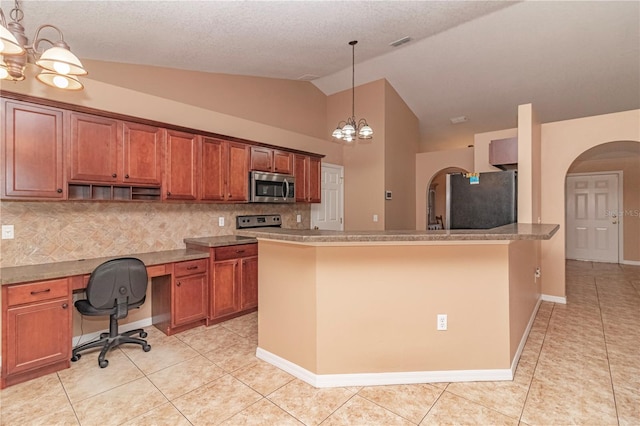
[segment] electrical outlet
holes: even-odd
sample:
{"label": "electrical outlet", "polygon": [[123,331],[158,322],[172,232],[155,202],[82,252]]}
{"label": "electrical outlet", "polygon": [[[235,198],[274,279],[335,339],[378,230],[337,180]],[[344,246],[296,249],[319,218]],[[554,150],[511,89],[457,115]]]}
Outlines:
{"label": "electrical outlet", "polygon": [[14,226],[12,225],[2,225],[1,229],[2,233],[2,239],[13,239],[14,237]]}
{"label": "electrical outlet", "polygon": [[536,278],[536,279],[541,277],[541,269],[540,267],[536,267],[534,274],[534,278]]}
{"label": "electrical outlet", "polygon": [[225,222],[224,219],[224,217],[219,217],[218,222],[220,227],[223,227]]}
{"label": "electrical outlet", "polygon": [[379,215],[375,214],[373,216],[373,222],[378,222],[378,216]]}
{"label": "electrical outlet", "polygon": [[446,314],[438,314],[437,317],[437,330],[442,331],[446,331],[447,329],[447,324],[448,320]]}
{"label": "electrical outlet", "polygon": [[297,223],[301,223],[301,215],[299,214],[298,213],[296,217]]}

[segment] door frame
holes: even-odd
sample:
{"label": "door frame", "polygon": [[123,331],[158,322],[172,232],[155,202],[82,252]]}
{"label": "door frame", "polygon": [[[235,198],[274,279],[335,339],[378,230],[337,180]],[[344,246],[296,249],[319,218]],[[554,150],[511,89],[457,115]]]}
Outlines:
{"label": "door frame", "polygon": [[[338,169],[340,173],[340,193],[339,195],[341,198],[339,205],[340,210],[339,212],[341,219],[341,230],[344,230],[344,166],[335,164],[322,162],[321,165],[321,176],[322,174],[322,169],[326,166],[331,168]],[[322,206],[325,201],[325,197],[322,197],[320,204],[311,204],[310,225],[312,230],[316,225],[313,220],[314,216],[314,210],[318,209]],[[320,189],[322,194],[322,186]]]}
{"label": "door frame", "polygon": [[[619,214],[623,211],[622,207],[624,206],[623,199],[623,171],[619,170],[613,171],[590,172],[574,173],[567,173],[565,177],[565,185],[564,189],[565,195],[564,207],[565,225],[565,243],[566,245],[567,219],[567,178],[572,177],[606,175],[618,175],[618,204],[617,209],[618,217],[618,264],[624,264],[624,219],[623,221],[624,214]],[[565,248],[565,259],[566,257],[566,246]]]}

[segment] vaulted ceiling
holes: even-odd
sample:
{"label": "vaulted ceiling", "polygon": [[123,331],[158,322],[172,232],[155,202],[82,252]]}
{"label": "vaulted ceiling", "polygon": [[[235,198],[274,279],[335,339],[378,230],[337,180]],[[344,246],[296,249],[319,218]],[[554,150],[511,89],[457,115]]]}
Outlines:
{"label": "vaulted ceiling", "polygon": [[[420,120],[422,151],[462,147],[472,142],[474,133],[516,127],[517,105],[532,102],[542,122],[548,122],[640,108],[640,1],[581,2],[431,1],[51,1],[22,1],[27,37],[32,37],[38,25],[49,22],[61,28],[72,51],[82,58],[212,72],[310,81],[327,95],[351,88],[351,49],[347,42],[356,39],[356,85],[385,77]],[[8,20],[14,2],[3,0],[0,4]],[[393,48],[389,43],[409,36],[412,41]],[[452,125],[449,118],[467,116],[467,122]]]}

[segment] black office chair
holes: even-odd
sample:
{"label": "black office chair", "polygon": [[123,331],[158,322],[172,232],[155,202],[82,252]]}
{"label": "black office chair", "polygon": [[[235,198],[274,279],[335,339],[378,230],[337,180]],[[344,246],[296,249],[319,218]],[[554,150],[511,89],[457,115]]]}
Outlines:
{"label": "black office chair", "polygon": [[[98,363],[101,368],[108,367],[108,361],[104,358],[109,350],[121,344],[130,343],[140,344],[145,352],[150,351],[151,347],[144,339],[148,334],[142,329],[137,329],[118,334],[118,320],[126,317],[129,309],[140,307],[145,302],[148,277],[146,268],[143,262],[136,258],[118,258],[106,262],[98,266],[91,274],[86,291],[87,299],[75,301],[75,306],[82,315],[95,316],[110,315],[109,333],[101,333],[99,340],[85,343],[78,346],[73,349],[71,361],[78,361],[81,356],[80,352],[91,348],[102,347],[98,359]],[[141,338],[130,337],[138,333]]]}

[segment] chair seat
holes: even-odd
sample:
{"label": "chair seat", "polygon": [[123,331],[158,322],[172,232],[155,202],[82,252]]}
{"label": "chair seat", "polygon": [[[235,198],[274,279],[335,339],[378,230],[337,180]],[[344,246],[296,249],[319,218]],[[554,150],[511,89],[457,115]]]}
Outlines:
{"label": "chair seat", "polygon": [[[110,315],[115,314],[117,310],[116,306],[106,309],[99,309],[90,304],[88,300],[84,299],[75,301],[74,305],[78,311],[83,315],[92,316],[99,316]],[[138,308],[144,303],[145,299],[140,301],[133,304],[128,305],[129,308]]]}

